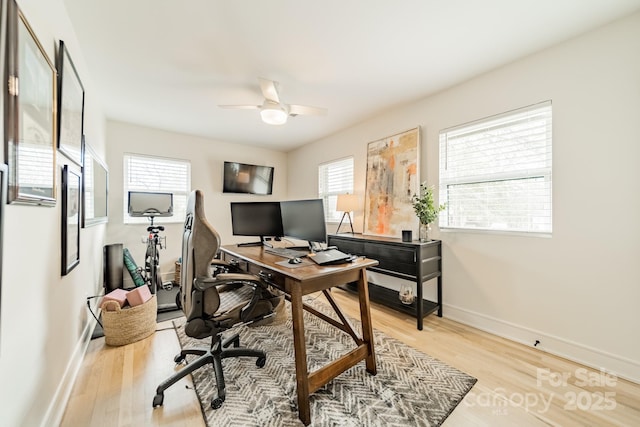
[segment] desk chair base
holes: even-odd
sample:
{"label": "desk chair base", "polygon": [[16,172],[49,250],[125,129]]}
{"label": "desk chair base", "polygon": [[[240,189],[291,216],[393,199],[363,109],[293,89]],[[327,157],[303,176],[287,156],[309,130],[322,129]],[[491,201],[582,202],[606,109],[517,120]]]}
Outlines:
{"label": "desk chair base", "polygon": [[[213,365],[218,392],[218,396],[213,398],[211,402],[212,409],[219,409],[222,405],[226,397],[224,376],[222,366],[222,359],[233,357],[257,357],[256,366],[260,368],[264,367],[266,363],[266,356],[265,352],[257,350],[243,348],[239,348],[240,342],[238,334],[235,334],[223,341],[220,335],[212,337],[212,344],[210,349],[184,349],[173,359],[177,363],[181,363],[186,360],[186,355],[196,355],[200,357],[189,363],[182,369],[173,375],[158,386],[153,401],[153,407],[162,406],[164,398],[164,391],[179,380],[203,366],[209,363]],[[232,343],[234,348],[227,349]]]}

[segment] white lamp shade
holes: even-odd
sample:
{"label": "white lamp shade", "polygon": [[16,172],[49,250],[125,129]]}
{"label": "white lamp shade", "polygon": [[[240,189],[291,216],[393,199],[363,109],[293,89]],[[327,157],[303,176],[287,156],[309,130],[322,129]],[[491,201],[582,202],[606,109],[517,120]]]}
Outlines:
{"label": "white lamp shade", "polygon": [[342,212],[351,212],[360,210],[360,205],[359,196],[352,194],[339,194],[337,197],[336,210]]}

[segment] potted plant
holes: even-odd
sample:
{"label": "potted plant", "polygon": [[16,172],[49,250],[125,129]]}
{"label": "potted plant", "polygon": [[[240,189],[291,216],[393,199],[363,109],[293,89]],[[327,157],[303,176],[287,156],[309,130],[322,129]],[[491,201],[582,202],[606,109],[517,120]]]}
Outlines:
{"label": "potted plant", "polygon": [[420,222],[419,239],[422,243],[429,240],[428,234],[429,232],[430,224],[436,220],[440,212],[446,208],[445,204],[437,206],[435,205],[433,195],[433,186],[428,186],[426,182],[420,184],[420,196],[414,194],[412,197],[413,208]]}

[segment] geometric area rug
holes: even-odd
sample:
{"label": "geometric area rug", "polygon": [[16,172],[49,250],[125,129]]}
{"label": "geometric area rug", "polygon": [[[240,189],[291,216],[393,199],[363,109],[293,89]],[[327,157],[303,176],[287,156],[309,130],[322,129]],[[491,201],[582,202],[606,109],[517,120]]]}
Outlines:
{"label": "geometric area rug", "polygon": [[[427,426],[440,426],[475,383],[476,379],[442,362],[374,329],[377,375],[373,376],[367,373],[363,361],[343,373],[310,396],[311,426],[382,426],[386,427]],[[256,368],[255,358],[231,358],[223,360],[226,389],[226,399],[221,408],[214,410],[210,407],[211,398],[217,391],[211,365],[200,368],[193,375],[193,382],[203,411],[206,424],[210,427],[267,426],[278,427],[303,425],[298,416],[292,326],[289,303],[285,301],[286,320],[260,326],[244,326],[233,329],[240,334],[241,346],[267,351],[267,362],[263,368]],[[305,333],[309,371],[311,372],[352,349],[353,341],[350,336],[305,311]],[[211,341],[193,339],[184,335],[184,319],[178,319],[173,322],[182,348],[206,347]],[[307,298],[304,302],[329,315],[333,313],[327,306]],[[350,318],[350,323],[359,334],[361,330],[359,321]]]}

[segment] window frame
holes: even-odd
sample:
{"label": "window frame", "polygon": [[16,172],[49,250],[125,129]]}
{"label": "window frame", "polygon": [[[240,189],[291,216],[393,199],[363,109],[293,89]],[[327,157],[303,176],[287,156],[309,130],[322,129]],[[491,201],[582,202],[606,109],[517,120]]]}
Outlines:
{"label": "window frame", "polygon": [[[552,178],[553,136],[553,116],[552,101],[548,100],[538,103],[442,130],[439,134],[439,203],[446,203],[447,207],[439,216],[439,228],[444,231],[456,231],[509,234],[545,237],[551,236],[553,229],[553,182]],[[500,144],[513,144],[518,157],[511,157],[508,162],[504,162],[507,156],[501,158],[504,163],[488,161],[489,166],[483,171],[477,166],[486,164],[470,160],[469,151],[465,152],[466,161],[462,161],[449,167],[453,160],[448,155],[452,142],[464,143],[465,135],[473,135],[483,133],[482,140],[486,145],[478,157],[496,150],[506,151]],[[462,191],[473,191],[474,185],[490,195],[491,189],[502,195],[512,192],[510,196],[501,200],[498,194],[475,205],[465,204],[462,197],[455,207],[459,212],[466,208],[471,217],[475,212],[482,225],[474,226],[456,223],[452,213],[450,192],[455,185]],[[526,205],[526,209],[512,223],[502,222],[491,223],[491,201]],[[528,129],[541,131],[539,141],[533,136],[534,132],[527,134],[522,131],[526,119],[532,118],[542,123]],[[518,181],[525,186],[526,193],[516,191]],[[507,139],[495,130],[514,132]],[[499,210],[503,220],[509,213],[509,209]],[[542,197],[536,197],[533,192],[542,187]],[[538,154],[531,160],[530,154],[536,150],[543,154]],[[465,167],[473,172],[465,172]],[[518,198],[523,193],[526,197]],[[525,180],[532,180],[525,184]],[[513,213],[519,213],[514,209]]]}
{"label": "window frame", "polygon": [[[184,223],[186,212],[186,202],[191,191],[191,164],[190,160],[135,153],[124,153],[123,158],[123,224],[128,225],[148,224],[149,219],[145,217],[133,217],[128,214],[128,191],[135,191],[164,192],[172,192],[174,201],[174,215],[170,217],[154,217],[154,224]],[[129,178],[129,162],[133,157],[139,161],[146,159],[160,163],[174,163],[186,167],[185,179],[184,183],[185,187],[184,191],[180,191],[168,188],[160,184],[155,186],[131,186]],[[180,196],[184,198],[184,209],[176,208],[176,199],[180,200]]]}
{"label": "window frame", "polygon": [[[318,197],[322,199],[324,206],[326,223],[331,224],[336,224],[340,223],[343,213],[336,210],[337,195],[342,194],[354,194],[354,174],[355,164],[354,155],[341,158],[322,163],[318,165]],[[350,162],[350,171],[346,173],[351,177],[347,177],[346,181],[350,181],[350,187],[348,182],[339,189],[330,191],[323,188],[330,186],[326,180],[323,181],[323,176],[328,174],[323,172],[323,168],[338,167],[342,163]],[[345,168],[349,167],[345,165]]]}

